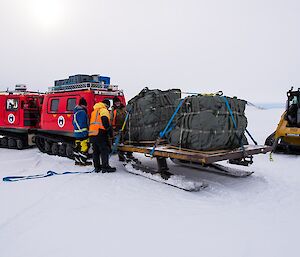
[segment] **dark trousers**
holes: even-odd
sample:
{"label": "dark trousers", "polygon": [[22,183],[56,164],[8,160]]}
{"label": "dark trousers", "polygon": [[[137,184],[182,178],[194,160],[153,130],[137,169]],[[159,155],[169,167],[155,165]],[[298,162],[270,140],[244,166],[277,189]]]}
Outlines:
{"label": "dark trousers", "polygon": [[[104,168],[109,166],[109,159],[110,147],[108,137],[108,135],[104,133],[100,133],[98,136],[90,137],[90,142],[92,143],[93,151],[93,162],[95,169],[100,169],[101,167]],[[100,155],[101,157],[101,165],[100,162]]]}

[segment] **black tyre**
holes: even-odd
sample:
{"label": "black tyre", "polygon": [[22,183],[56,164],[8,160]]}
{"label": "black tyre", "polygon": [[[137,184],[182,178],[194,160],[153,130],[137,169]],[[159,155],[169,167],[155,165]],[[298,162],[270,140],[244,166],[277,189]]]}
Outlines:
{"label": "black tyre", "polygon": [[51,149],[51,153],[54,155],[58,155],[59,153],[59,145],[57,143],[53,143]]}
{"label": "black tyre", "polygon": [[22,149],[24,148],[24,141],[20,139],[19,138],[16,142],[17,149],[21,150]]}
{"label": "black tyre", "polygon": [[272,146],[274,144],[275,140],[275,132],[274,132],[269,136],[268,137],[265,142],[265,145]]}
{"label": "black tyre", "polygon": [[15,148],[16,146],[16,140],[12,138],[9,138],[8,141],[8,148]]}
{"label": "black tyre", "polygon": [[65,157],[66,155],[66,146],[64,144],[60,144],[62,145],[59,145],[59,156]]}
{"label": "black tyre", "polygon": [[44,139],[37,136],[35,139],[36,146],[37,146],[39,150],[43,153],[46,153],[45,148],[45,141]]}
{"label": "black tyre", "polygon": [[6,137],[1,138],[1,142],[0,140],[1,146],[6,147],[8,146],[8,138]]}
{"label": "black tyre", "polygon": [[51,147],[52,147],[51,143],[45,140],[45,145],[44,143],[45,148],[45,152],[47,153],[51,153]]}
{"label": "black tyre", "polygon": [[66,147],[66,156],[71,159],[74,159],[74,148],[70,145],[68,144]]}

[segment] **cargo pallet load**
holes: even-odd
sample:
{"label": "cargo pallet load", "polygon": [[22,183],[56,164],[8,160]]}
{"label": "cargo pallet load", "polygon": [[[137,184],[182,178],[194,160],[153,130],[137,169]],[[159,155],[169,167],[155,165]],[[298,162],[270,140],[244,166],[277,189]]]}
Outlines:
{"label": "cargo pallet load", "polygon": [[[126,159],[124,165],[129,172],[139,175],[188,191],[197,191],[207,186],[206,182],[202,181],[195,182],[171,173],[167,164],[168,157],[176,164],[198,169],[204,171],[235,177],[247,177],[254,172],[223,166],[216,162],[227,160],[232,164],[247,166],[253,163],[253,155],[269,153],[273,147],[258,144],[249,145],[245,136],[245,131],[253,139],[246,129],[247,121],[244,112],[246,102],[235,98],[224,97],[220,94],[190,96],[180,100],[181,93],[175,90],[162,91],[145,88],[139,95],[129,101],[127,129],[127,141],[117,147],[120,152],[130,152],[143,154],[148,157],[157,159],[157,170],[143,165],[138,159]],[[210,130],[204,130],[208,123]],[[210,144],[200,144],[209,140]],[[181,142],[184,137],[186,142]]]}

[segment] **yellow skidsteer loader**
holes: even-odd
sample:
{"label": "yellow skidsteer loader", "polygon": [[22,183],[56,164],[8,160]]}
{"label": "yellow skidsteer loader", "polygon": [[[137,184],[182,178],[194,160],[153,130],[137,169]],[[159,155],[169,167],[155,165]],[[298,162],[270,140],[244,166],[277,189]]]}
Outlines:
{"label": "yellow skidsteer loader", "polygon": [[296,154],[300,154],[300,88],[297,90],[293,90],[293,86],[287,93],[287,97],[286,110],[282,115],[279,123],[275,132],[270,135],[265,141],[265,145],[273,146],[273,152],[279,152]]}

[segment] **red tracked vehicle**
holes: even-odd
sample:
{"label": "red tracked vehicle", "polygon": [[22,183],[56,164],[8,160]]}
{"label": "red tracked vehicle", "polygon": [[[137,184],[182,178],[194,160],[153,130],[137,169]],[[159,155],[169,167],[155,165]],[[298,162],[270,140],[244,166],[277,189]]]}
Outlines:
{"label": "red tracked vehicle", "polygon": [[93,109],[94,104],[108,98],[112,105],[112,100],[116,95],[125,106],[125,100],[123,91],[118,89],[118,86],[112,85],[106,85],[102,83],[94,82],[85,82],[81,83],[51,87],[44,97],[41,114],[40,128],[36,132],[35,140],[36,144],[40,151],[45,153],[73,158],[73,147],[74,143],[72,119],[74,107],[78,104],[80,98],[83,97],[87,100],[88,113],[89,117]]}
{"label": "red tracked vehicle", "polygon": [[0,92],[0,147],[9,148],[22,149],[27,148],[34,145],[33,138],[37,128],[39,128],[40,122],[40,116],[41,106],[43,99],[44,94],[37,92],[31,92],[26,90],[26,85],[16,85],[15,91],[8,91]]}

